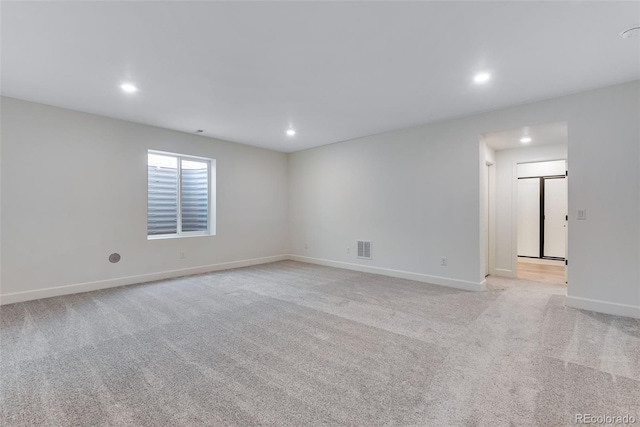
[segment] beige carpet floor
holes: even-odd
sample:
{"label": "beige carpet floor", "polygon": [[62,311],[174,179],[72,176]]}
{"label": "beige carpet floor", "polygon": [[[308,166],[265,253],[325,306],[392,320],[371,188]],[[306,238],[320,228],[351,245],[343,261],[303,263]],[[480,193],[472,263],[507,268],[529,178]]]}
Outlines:
{"label": "beige carpet floor", "polygon": [[575,414],[633,415],[640,420],[640,321],[565,308],[563,286],[491,278],[488,292],[474,293],[362,273],[288,261],[272,264],[4,306],[0,309],[1,331],[0,425],[5,426],[448,426],[546,426],[573,425]]}

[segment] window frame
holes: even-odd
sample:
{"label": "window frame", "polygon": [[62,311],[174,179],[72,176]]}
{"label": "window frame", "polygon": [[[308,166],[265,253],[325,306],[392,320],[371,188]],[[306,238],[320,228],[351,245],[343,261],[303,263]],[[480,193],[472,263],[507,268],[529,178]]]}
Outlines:
{"label": "window frame", "polygon": [[[213,236],[216,234],[215,225],[215,182],[216,160],[209,158],[151,149],[148,149],[146,154],[147,172],[147,207],[146,211],[147,225],[147,240],[154,240],[192,237]],[[173,157],[177,159],[177,216],[176,233],[148,235],[149,195],[149,178],[148,171],[150,154]],[[202,162],[207,164],[207,179],[208,189],[207,212],[207,230],[182,232],[182,160]]]}

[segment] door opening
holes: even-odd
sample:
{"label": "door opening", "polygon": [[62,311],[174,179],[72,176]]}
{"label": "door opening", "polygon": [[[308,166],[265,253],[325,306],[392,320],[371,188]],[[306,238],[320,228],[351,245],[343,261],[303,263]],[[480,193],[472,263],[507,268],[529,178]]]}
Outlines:
{"label": "door opening", "polygon": [[[487,278],[489,287],[493,276],[512,278],[522,277],[524,270],[545,270],[551,267],[559,271],[560,279],[544,277],[539,278],[523,277],[532,280],[541,280],[565,285],[566,269],[563,260],[567,259],[567,230],[568,198],[567,183],[568,127],[566,122],[554,122],[503,130],[499,130],[481,134],[479,139],[480,157],[480,262],[479,266],[480,274]],[[524,207],[528,208],[523,215],[517,215]],[[496,280],[495,286],[501,286]]]}
{"label": "door opening", "polygon": [[518,278],[537,280],[554,281],[560,283],[566,283],[566,273],[565,264],[567,249],[568,202],[566,160],[517,164],[518,175],[517,244],[518,267]]}

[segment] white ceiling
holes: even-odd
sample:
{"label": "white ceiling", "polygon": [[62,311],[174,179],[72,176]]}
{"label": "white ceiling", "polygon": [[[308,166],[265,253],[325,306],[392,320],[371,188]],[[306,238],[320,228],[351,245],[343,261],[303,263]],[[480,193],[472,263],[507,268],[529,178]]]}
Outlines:
{"label": "white ceiling", "polygon": [[[524,127],[502,131],[493,132],[484,134],[484,140],[488,146],[496,150],[501,150],[526,147],[544,145],[568,144],[568,135],[566,122],[556,122],[552,123]],[[525,136],[531,137],[531,142],[524,144],[519,140]]]}
{"label": "white ceiling", "polygon": [[[208,136],[288,152],[458,116],[509,106],[640,78],[640,37],[624,40],[617,33],[640,22],[640,2],[181,2],[5,2],[1,3],[1,91],[3,95],[188,132],[203,128]],[[473,74],[486,69],[494,75],[489,84],[480,87],[472,83]],[[125,95],[118,87],[123,82],[132,82],[141,89],[134,95]],[[290,125],[298,131],[294,138],[284,135]]]}

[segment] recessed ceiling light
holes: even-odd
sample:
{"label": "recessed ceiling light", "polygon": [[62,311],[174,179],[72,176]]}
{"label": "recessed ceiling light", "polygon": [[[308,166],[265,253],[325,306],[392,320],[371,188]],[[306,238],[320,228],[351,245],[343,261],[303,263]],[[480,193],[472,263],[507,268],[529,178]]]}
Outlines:
{"label": "recessed ceiling light", "polygon": [[125,84],[121,84],[120,86],[123,91],[127,93],[133,93],[137,91],[138,90],[137,87],[132,84],[128,83],[123,83]]}
{"label": "recessed ceiling light", "polygon": [[491,78],[491,76],[489,73],[485,72],[483,72],[476,74],[474,77],[474,82],[480,84],[488,82]]}
{"label": "recessed ceiling light", "polygon": [[286,132],[287,135],[290,136],[294,136],[296,133],[297,132],[293,129],[288,129]]}
{"label": "recessed ceiling light", "polygon": [[532,140],[532,138],[527,136],[520,138],[520,142],[525,144],[531,142]]}

